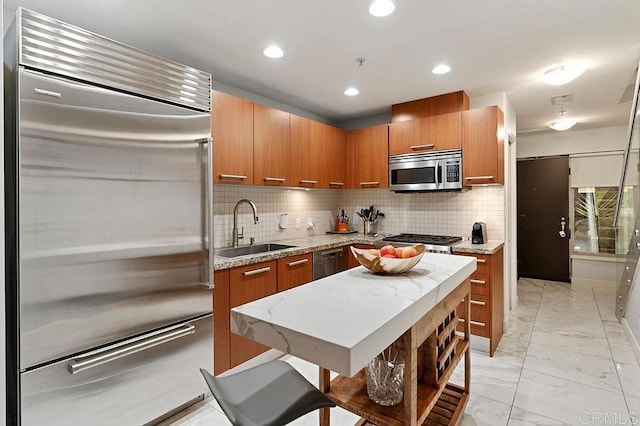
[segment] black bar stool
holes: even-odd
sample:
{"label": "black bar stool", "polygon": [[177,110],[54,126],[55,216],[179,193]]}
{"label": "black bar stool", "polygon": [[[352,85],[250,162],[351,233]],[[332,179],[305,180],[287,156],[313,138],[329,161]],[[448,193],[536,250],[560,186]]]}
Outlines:
{"label": "black bar stool", "polygon": [[213,395],[232,424],[236,426],[282,426],[316,409],[327,407],[335,407],[334,403],[324,394],[314,386],[289,364],[283,361],[278,360],[268,362],[228,376],[220,377],[214,377],[204,369],[200,369]]}

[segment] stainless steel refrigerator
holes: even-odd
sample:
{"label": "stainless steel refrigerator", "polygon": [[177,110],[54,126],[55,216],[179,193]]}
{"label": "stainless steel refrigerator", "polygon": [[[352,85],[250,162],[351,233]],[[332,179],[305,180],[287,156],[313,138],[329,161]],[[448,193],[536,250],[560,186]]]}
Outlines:
{"label": "stainless steel refrigerator", "polygon": [[209,244],[212,240],[210,110],[211,76],[191,67],[175,63],[22,8],[5,38],[5,76],[6,286],[7,296],[8,424],[37,425],[144,424],[206,393],[198,368],[213,368],[212,271]]}

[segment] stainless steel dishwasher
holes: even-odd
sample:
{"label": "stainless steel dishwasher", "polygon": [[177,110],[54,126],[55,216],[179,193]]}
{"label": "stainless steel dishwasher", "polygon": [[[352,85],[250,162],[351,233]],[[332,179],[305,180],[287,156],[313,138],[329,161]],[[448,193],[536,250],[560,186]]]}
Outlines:
{"label": "stainless steel dishwasher", "polygon": [[348,269],[348,246],[341,247],[330,249],[313,252],[313,279],[316,280]]}

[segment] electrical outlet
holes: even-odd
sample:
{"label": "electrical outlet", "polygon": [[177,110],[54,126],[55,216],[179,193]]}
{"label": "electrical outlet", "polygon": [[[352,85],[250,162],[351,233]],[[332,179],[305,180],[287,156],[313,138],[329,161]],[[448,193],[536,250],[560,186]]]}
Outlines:
{"label": "electrical outlet", "polygon": [[301,220],[300,218],[296,218],[295,221],[295,229],[298,230],[301,228]]}
{"label": "electrical outlet", "polygon": [[275,229],[276,231],[279,230],[279,220],[277,217],[275,220]]}

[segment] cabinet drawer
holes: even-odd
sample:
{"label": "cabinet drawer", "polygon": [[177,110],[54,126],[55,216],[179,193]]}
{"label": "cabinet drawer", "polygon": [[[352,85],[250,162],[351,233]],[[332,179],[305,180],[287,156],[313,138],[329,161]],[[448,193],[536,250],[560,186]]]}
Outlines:
{"label": "cabinet drawer", "polygon": [[474,274],[484,274],[489,275],[491,270],[490,266],[490,262],[491,256],[489,255],[480,254],[460,253],[453,253],[456,255],[467,256],[472,257],[476,257],[477,261],[477,268]]}
{"label": "cabinet drawer", "polygon": [[491,283],[490,276],[485,274],[473,273],[470,278],[471,284],[471,293],[474,294],[484,295],[488,296],[490,293],[490,287]]}
{"label": "cabinet drawer", "polygon": [[[472,294],[471,297],[471,334],[487,337],[490,337],[490,308],[487,297],[482,295]],[[461,319],[457,327],[457,331],[464,331],[464,322],[467,318],[464,308],[464,304],[462,301],[456,310],[457,315]]]}
{"label": "cabinet drawer", "polygon": [[279,259],[277,262],[277,275],[278,273],[277,288],[278,292],[286,290],[312,281],[313,277],[313,269],[312,254],[310,253]]}

